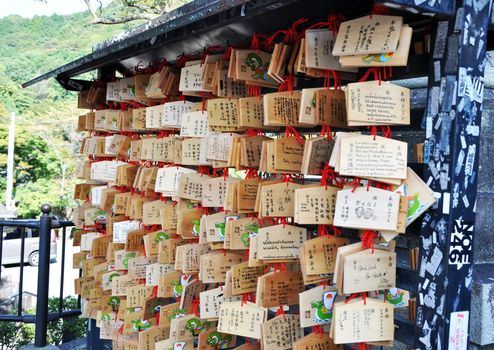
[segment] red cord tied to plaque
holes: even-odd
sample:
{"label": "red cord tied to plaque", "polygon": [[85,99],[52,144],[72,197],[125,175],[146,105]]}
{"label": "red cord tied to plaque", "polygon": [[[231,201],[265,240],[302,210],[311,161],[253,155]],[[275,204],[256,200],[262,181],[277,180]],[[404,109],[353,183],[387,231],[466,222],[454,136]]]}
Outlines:
{"label": "red cord tied to plaque", "polygon": [[224,51],[223,56],[224,60],[225,60],[229,61],[231,58],[232,51],[234,47],[235,46],[227,45],[226,49]]}
{"label": "red cord tied to plaque", "polygon": [[338,33],[341,23],[345,21],[345,17],[343,15],[337,14],[331,14],[328,19],[328,27],[335,37]]}
{"label": "red cord tied to plaque", "polygon": [[244,259],[242,260],[246,261],[249,261],[249,257],[250,253],[249,249],[247,249],[245,250]]}
{"label": "red cord tied to plaque", "polygon": [[207,166],[202,165],[197,167],[197,171],[201,176],[206,175],[210,176],[210,168]]}
{"label": "red cord tied to plaque", "polygon": [[322,125],[321,128],[320,136],[322,137],[326,137],[327,141],[331,141],[330,140],[334,141],[334,138],[330,125]]}
{"label": "red cord tied to plaque", "polygon": [[324,224],[319,224],[318,227],[318,237],[328,236],[329,234],[328,225]]}
{"label": "red cord tied to plaque", "polygon": [[275,218],[276,223],[279,224],[283,225],[283,229],[288,223],[288,221],[286,217],[281,217],[279,218]]}
{"label": "red cord tied to plaque", "polygon": [[388,15],[390,12],[389,8],[383,5],[379,4],[374,4],[372,10],[371,8],[370,16],[371,20],[373,15]]}
{"label": "red cord tied to plaque", "polygon": [[279,306],[278,310],[276,311],[275,316],[280,316],[281,314],[284,318],[286,315],[284,309],[284,307],[283,306]]}
{"label": "red cord tied to plaque", "polygon": [[159,327],[160,323],[160,309],[159,307],[155,309],[154,314],[155,321],[155,325]]}
{"label": "red cord tied to plaque", "polygon": [[290,126],[286,126],[285,131],[285,138],[291,137],[295,137],[298,143],[302,145],[304,144],[304,140],[299,133],[294,127]]}
{"label": "red cord tied to plaque", "polygon": [[284,182],[288,185],[290,182],[295,183],[303,184],[304,180],[303,174],[282,174],[281,178],[283,182]]}
{"label": "red cord tied to plaque", "polygon": [[325,335],[323,327],[320,325],[316,325],[318,326],[313,326],[312,328],[312,332],[316,334],[320,335],[321,339],[322,337],[323,339],[324,333]]}
{"label": "red cord tied to plaque", "polygon": [[362,244],[363,249],[371,248],[373,254],[374,252],[375,239],[379,236],[377,232],[372,230],[364,230],[363,234],[361,238]]}
{"label": "red cord tied to plaque", "polygon": [[350,295],[350,296],[346,298],[345,303],[347,303],[354,299],[358,298],[359,296],[362,297],[365,306],[366,304],[367,293],[366,292],[362,292],[360,293],[354,293]]}
{"label": "red cord tied to plaque", "polygon": [[373,136],[373,140],[376,140],[377,134],[377,128],[374,124],[373,126],[367,126],[367,130],[368,129],[371,136]]}
{"label": "red cord tied to plaque", "polygon": [[351,191],[352,193],[356,191],[355,190],[359,187],[360,187],[362,179],[358,177],[356,177],[351,181],[350,185],[353,186]]}
{"label": "red cord tied to plaque", "polygon": [[193,56],[189,55],[186,55],[184,52],[183,54],[178,56],[175,62],[175,67],[178,68],[183,68],[187,62],[192,60],[194,59]]}
{"label": "red cord tied to plaque", "polygon": [[331,78],[333,78],[333,88],[336,90],[340,90],[341,88],[340,72],[334,70],[328,69],[329,70],[325,70],[324,78],[323,87],[329,89],[331,86]]}
{"label": "red cord tied to plaque", "polygon": [[202,112],[205,112],[206,110],[206,105],[207,101],[211,95],[211,93],[209,92],[199,92],[199,94],[202,98]]}
{"label": "red cord tied to plaque", "polygon": [[262,87],[257,85],[248,85],[247,88],[248,96],[251,97],[261,97],[261,95]]}
{"label": "red cord tied to plaque", "polygon": [[261,34],[255,31],[252,37],[250,45],[250,49],[255,50],[261,50],[261,47],[267,50],[269,49],[268,40],[269,39],[267,35]]}
{"label": "red cord tied to plaque", "polygon": [[380,128],[382,132],[384,137],[387,138],[392,138],[392,131],[390,126],[388,125],[384,126],[380,126]]}
{"label": "red cord tied to plaque", "polygon": [[281,83],[279,87],[278,92],[283,92],[287,91],[292,92],[294,91],[294,83],[295,79],[294,75],[290,74],[288,74],[284,79],[282,83]]}
{"label": "red cord tied to plaque", "polygon": [[259,173],[257,169],[251,168],[247,168],[245,172],[245,178],[246,180],[254,178],[259,178]]}
{"label": "red cord tied to plaque", "polygon": [[246,303],[250,301],[250,302],[255,303],[255,297],[253,293],[251,292],[247,293],[243,293],[242,296],[241,306],[242,306]]}
{"label": "red cord tied to plaque", "polygon": [[352,346],[352,349],[355,350],[371,350],[373,349],[372,345],[367,344],[367,343],[362,342]]}
{"label": "red cord tied to plaque", "polygon": [[328,186],[330,186],[332,182],[330,171],[331,170],[327,161],[325,161],[324,167],[321,174],[321,178],[320,182],[321,186],[324,186],[327,191]]}
{"label": "red cord tied to plaque", "polygon": [[199,305],[200,307],[200,300],[196,298],[195,297],[192,301],[191,306],[191,313],[196,315],[196,316],[200,318]]}

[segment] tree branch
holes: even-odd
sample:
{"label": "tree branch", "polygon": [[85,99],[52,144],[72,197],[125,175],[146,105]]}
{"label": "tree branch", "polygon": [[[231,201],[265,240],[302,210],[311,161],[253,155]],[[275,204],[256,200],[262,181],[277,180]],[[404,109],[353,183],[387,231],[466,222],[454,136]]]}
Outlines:
{"label": "tree branch", "polygon": [[126,6],[138,9],[139,10],[142,12],[156,14],[160,15],[159,14],[161,13],[161,9],[157,9],[156,7],[153,7],[145,5],[127,1],[128,0],[122,0],[122,1]]}
{"label": "tree branch", "polygon": [[93,18],[92,24],[119,24],[141,19],[146,20],[151,20],[157,16],[150,14],[146,13],[136,14],[132,14],[125,16],[113,18],[103,18],[99,16],[99,15],[93,6],[90,0],[84,0],[89,11]]}

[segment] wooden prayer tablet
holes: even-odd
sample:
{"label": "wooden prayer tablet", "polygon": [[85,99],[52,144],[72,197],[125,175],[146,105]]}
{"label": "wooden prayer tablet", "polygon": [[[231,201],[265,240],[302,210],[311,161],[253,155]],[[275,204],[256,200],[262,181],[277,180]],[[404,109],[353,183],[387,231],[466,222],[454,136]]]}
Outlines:
{"label": "wooden prayer tablet", "polygon": [[241,295],[237,296],[226,296],[225,294],[226,286],[216,288],[207,290],[200,293],[200,314],[202,319],[218,319],[221,305],[225,302],[240,301],[242,297]]}
{"label": "wooden prayer tablet", "polygon": [[293,350],[311,350],[315,348],[322,350],[341,350],[343,346],[334,344],[333,339],[329,337],[328,333],[324,333],[320,334],[318,333],[312,332],[293,343]]}
{"label": "wooden prayer tablet", "polygon": [[192,112],[186,112],[182,114],[182,118],[180,130],[180,136],[185,137],[206,137],[209,131],[208,126],[208,111],[194,111]]}
{"label": "wooden prayer tablet", "polygon": [[229,98],[219,98],[208,100],[208,125],[211,127],[219,126],[224,127],[229,131],[233,131],[237,130],[239,122],[238,117],[238,100]]}
{"label": "wooden prayer tablet", "polygon": [[307,228],[280,224],[261,228],[258,229],[257,238],[257,259],[262,260],[290,261],[299,258],[299,248],[307,240]]}
{"label": "wooden prayer tablet", "polygon": [[263,349],[268,350],[285,350],[292,349],[293,343],[301,338],[303,334],[300,324],[300,316],[298,315],[287,314],[277,316],[267,321],[262,325],[263,337]]}
{"label": "wooden prayer tablet", "polygon": [[187,173],[196,173],[196,171],[192,169],[177,166],[175,167],[167,167],[158,169],[155,188],[155,192],[163,193],[164,196],[177,196],[178,191],[179,187],[179,181],[182,174]]}
{"label": "wooden prayer tablet", "polygon": [[343,70],[347,71],[356,72],[356,69],[343,69],[337,57],[333,56],[332,50],[335,42],[335,35],[328,29],[311,29],[305,31],[305,55],[305,64],[307,68],[313,68],[325,70],[335,70],[339,71]]}
{"label": "wooden prayer tablet", "polygon": [[303,265],[301,261],[301,267],[303,272],[308,275],[326,275],[335,273],[336,260],[338,248],[345,245],[349,244],[349,240],[345,238],[330,236],[328,235],[311,239],[304,242],[301,249],[301,254],[303,254]]}
{"label": "wooden prayer tablet", "polygon": [[301,93],[297,91],[289,91],[285,92],[269,93],[263,96],[264,108],[264,124],[270,126],[296,126],[300,123],[298,121],[301,98]]}
{"label": "wooden prayer tablet", "polygon": [[368,297],[365,302],[362,298],[357,298],[347,303],[343,302],[339,302],[334,305],[333,318],[333,339],[336,344],[369,342],[394,340],[394,308],[392,304],[376,300]]}
{"label": "wooden prayer tablet", "polygon": [[340,162],[339,171],[341,175],[355,176],[367,178],[380,178],[405,179],[407,170],[407,144],[408,143],[377,136],[374,141],[374,136],[361,135],[359,136],[341,138]]}
{"label": "wooden prayer tablet", "polygon": [[397,48],[403,22],[403,18],[399,16],[391,16],[377,15],[369,16],[367,15],[363,17],[341,23],[335,43],[332,52],[333,56],[346,56],[353,55],[374,54],[394,52]]}
{"label": "wooden prayer tablet", "polygon": [[282,305],[293,305],[298,303],[298,294],[304,291],[304,285],[302,275],[300,272],[281,271],[279,272],[270,272],[258,278],[258,287],[256,291],[256,304],[263,307],[276,307]]}
{"label": "wooden prayer tablet", "polygon": [[335,187],[316,186],[314,187],[303,187],[295,190],[294,213],[294,222],[301,224],[322,224],[329,225],[333,224],[334,212],[336,201],[336,195],[339,189]]}
{"label": "wooden prayer tablet", "polygon": [[300,140],[295,137],[286,137],[282,138],[274,139],[274,166],[277,172],[283,172],[287,171],[292,172],[300,172],[301,170],[304,151],[304,141]]}
{"label": "wooden prayer tablet", "polygon": [[265,321],[267,316],[267,309],[255,305],[249,302],[243,304],[239,301],[233,302],[225,302],[221,305],[218,323],[218,330],[225,333],[234,334],[251,338],[258,339],[262,339],[262,325]]}
{"label": "wooden prayer tablet", "polygon": [[244,81],[248,84],[269,87],[277,87],[279,83],[267,75],[267,73],[271,59],[271,54],[258,50],[234,50],[232,53],[232,58],[235,52],[234,68],[235,72],[233,79]]}
{"label": "wooden prayer tablet", "polygon": [[332,127],[343,128],[347,128],[348,126],[345,100],[345,92],[342,90],[338,90],[326,88],[316,90],[314,94],[315,98],[315,123],[318,125],[328,125]]}
{"label": "wooden prayer tablet", "polygon": [[406,194],[410,199],[408,208],[408,212],[406,224],[408,226],[422,214],[431,206],[435,203],[436,199],[433,195],[433,191],[429,187],[412,169],[408,167],[407,170],[407,177],[403,182],[406,188]]}
{"label": "wooden prayer tablet", "polygon": [[258,190],[258,197],[260,202],[259,213],[259,217],[292,217],[294,214],[294,202],[295,190],[301,187],[302,185],[291,182],[280,182],[282,183],[268,184],[259,186],[260,192]]}
{"label": "wooden prayer tablet", "polygon": [[385,251],[378,249],[367,249],[358,252],[343,256],[343,277],[343,292],[347,294],[364,292],[377,290],[381,290],[395,287],[396,279],[396,254],[393,252]]}
{"label": "wooden prayer tablet", "polygon": [[331,322],[333,305],[337,295],[337,291],[333,288],[325,285],[321,285],[305,291],[299,294],[300,322],[300,327],[309,327],[327,324]]}
{"label": "wooden prayer tablet", "polygon": [[191,61],[186,63],[186,66],[181,69],[180,79],[179,86],[179,90],[183,92],[184,95],[196,96],[198,92],[209,92],[213,89],[204,89],[203,73],[202,68],[200,61]]}
{"label": "wooden prayer tablet", "polygon": [[385,82],[381,83],[377,81],[368,81],[366,82],[352,83],[348,84],[345,92],[347,100],[346,105],[348,125],[353,126],[378,125],[410,125],[410,90],[406,88],[390,83]]}
{"label": "wooden prayer tablet", "polygon": [[400,195],[393,192],[375,188],[359,187],[355,189],[346,189],[340,190],[337,194],[334,222],[334,226],[369,230],[396,230],[397,226],[400,199]]}
{"label": "wooden prayer tablet", "polygon": [[403,24],[398,42],[398,45],[396,51],[387,53],[349,56],[342,56],[338,59],[342,67],[378,67],[382,66],[384,67],[405,66],[407,65],[413,30],[412,28],[405,24]]}

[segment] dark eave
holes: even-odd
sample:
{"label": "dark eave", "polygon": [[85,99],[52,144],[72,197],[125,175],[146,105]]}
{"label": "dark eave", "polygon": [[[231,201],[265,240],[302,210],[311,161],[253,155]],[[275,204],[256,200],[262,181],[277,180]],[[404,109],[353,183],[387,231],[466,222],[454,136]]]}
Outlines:
{"label": "dark eave", "polygon": [[[254,31],[269,33],[281,28],[288,28],[296,20],[302,18],[310,18],[311,22],[317,20],[325,20],[330,13],[340,13],[350,16],[370,12],[373,2],[369,0],[340,0],[336,1],[320,0],[196,0],[171,12],[95,46],[92,53],[73,61],[22,84],[25,88],[54,76],[65,89],[78,91],[87,89],[89,82],[72,78],[84,73],[98,69],[113,69],[123,72],[139,63],[145,66],[150,63],[159,61],[165,58],[169,61],[174,61],[181,53],[201,53],[205,47],[220,45],[224,47],[229,43],[242,43],[247,44]],[[416,12],[434,12],[429,8],[410,9],[410,3],[414,0],[387,0],[386,3]],[[451,9],[437,7],[436,14],[446,16]]]}

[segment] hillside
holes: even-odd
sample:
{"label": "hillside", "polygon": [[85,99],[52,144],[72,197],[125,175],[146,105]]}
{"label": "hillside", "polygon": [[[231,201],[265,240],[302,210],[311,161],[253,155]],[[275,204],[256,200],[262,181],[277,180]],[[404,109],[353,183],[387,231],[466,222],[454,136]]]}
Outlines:
{"label": "hillside", "polygon": [[[72,189],[75,162],[72,154],[80,142],[77,135],[73,132],[76,116],[81,112],[76,109],[76,94],[64,91],[53,78],[24,90],[19,85],[32,78],[86,54],[90,53],[93,45],[114,35],[125,29],[124,25],[101,26],[91,24],[91,18],[87,12],[65,16],[38,16],[28,19],[17,16],[9,16],[0,19],[0,201],[4,202],[8,124],[10,110],[17,113],[15,165],[15,197],[20,215],[24,217],[38,216],[41,202],[50,202],[60,210],[70,202],[71,194],[65,194]],[[119,11],[118,7],[114,6],[113,11]],[[126,26],[136,26],[135,22]]]}

